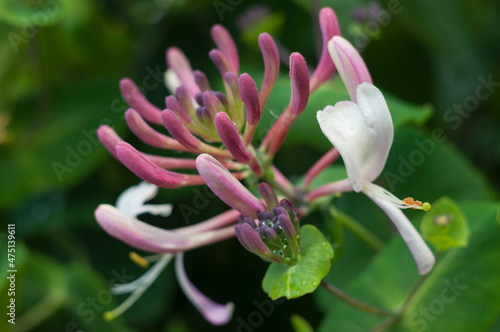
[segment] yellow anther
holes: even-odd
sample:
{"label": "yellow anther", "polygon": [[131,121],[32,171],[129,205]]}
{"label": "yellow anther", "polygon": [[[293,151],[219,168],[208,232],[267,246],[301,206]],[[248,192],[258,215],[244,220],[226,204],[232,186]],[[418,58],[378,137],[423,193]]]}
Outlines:
{"label": "yellow anther", "polygon": [[431,208],[431,204],[427,202],[425,202],[424,204],[423,202],[422,209],[425,211],[429,211]]}
{"label": "yellow anther", "polygon": [[135,263],[141,267],[143,268],[147,268],[149,266],[149,262],[146,259],[134,252],[130,252],[129,254],[129,258]]}

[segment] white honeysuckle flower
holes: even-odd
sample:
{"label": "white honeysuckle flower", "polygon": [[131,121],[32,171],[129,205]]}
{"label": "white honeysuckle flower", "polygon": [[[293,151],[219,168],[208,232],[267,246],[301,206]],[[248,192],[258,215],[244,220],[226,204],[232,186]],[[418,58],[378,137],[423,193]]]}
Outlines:
{"label": "white honeysuckle flower", "polygon": [[342,101],[332,106],[328,106],[322,111],[318,111],[317,118],[322,131],[329,140],[338,150],[344,161],[349,181],[354,191],[364,193],[378,205],[390,218],[406,243],[415,260],[420,274],[427,274],[432,268],[435,261],[433,254],[414,227],[400,209],[410,208],[428,210],[431,205],[408,198],[401,200],[383,188],[372,183],[382,173],[393,139],[393,128],[392,119],[386,102],[381,92],[373,85],[365,82],[358,85],[356,89],[356,103],[349,101]]}
{"label": "white honeysuckle flower", "polygon": [[157,186],[144,181],[127,189],[118,197],[116,204],[116,208],[123,213],[133,218],[134,218],[141,214],[146,213],[168,217],[172,211],[172,204],[143,204],[147,201],[153,198],[157,195],[158,190]]}
{"label": "white honeysuckle flower", "polygon": [[[135,303],[154,282],[169,263],[176,255],[176,273],[180,284],[187,297],[205,318],[209,322],[214,325],[222,325],[228,323],[232,316],[234,304],[230,302],[224,305],[213,302],[199,291],[188,279],[183,264],[183,252],[175,254],[169,253],[162,253],[144,258],[134,253],[129,257],[139,265],[146,267],[151,262],[157,262],[147,272],[137,279],[129,283],[112,285],[111,292],[118,295],[131,293],[129,297],[116,308],[104,313],[104,319],[110,321],[124,313],[131,305]],[[112,224],[125,222],[125,218],[130,218],[129,223],[132,223],[131,229],[140,230],[143,223],[135,218],[139,215],[145,213],[167,217],[172,213],[172,204],[143,204],[147,201],[155,197],[158,191],[158,186],[143,181],[139,184],[131,187],[124,191],[119,197],[116,204],[116,209],[110,206],[101,208],[113,212],[121,213]],[[140,236],[133,241],[137,245],[145,241]],[[147,231],[154,231],[143,224]],[[106,218],[96,218],[102,222]],[[127,230],[123,233],[130,233],[132,230]]]}

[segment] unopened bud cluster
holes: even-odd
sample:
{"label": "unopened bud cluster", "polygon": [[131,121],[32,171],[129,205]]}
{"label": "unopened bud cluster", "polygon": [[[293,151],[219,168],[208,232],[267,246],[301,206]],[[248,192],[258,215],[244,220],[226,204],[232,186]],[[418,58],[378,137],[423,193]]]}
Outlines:
{"label": "unopened bud cluster", "polygon": [[[294,265],[297,261],[299,257],[300,243],[300,225],[298,212],[294,208],[292,204],[284,198],[277,206],[269,207],[271,211],[259,211],[257,215],[257,221],[250,217],[240,215],[239,222],[235,227],[235,232],[237,237],[243,246],[248,250],[256,254],[263,259],[270,262],[276,262],[290,265]],[[263,187],[259,185],[259,190]]]}

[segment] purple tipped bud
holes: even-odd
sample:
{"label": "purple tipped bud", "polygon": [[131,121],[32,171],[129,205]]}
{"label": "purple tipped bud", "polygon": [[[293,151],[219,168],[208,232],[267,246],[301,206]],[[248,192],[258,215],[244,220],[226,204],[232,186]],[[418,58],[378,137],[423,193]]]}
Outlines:
{"label": "purple tipped bud", "polygon": [[215,91],[214,94],[221,102],[223,104],[226,109],[228,105],[228,100],[225,94],[221,93],[223,92]]}
{"label": "purple tipped bud", "polygon": [[156,107],[149,102],[140,91],[133,81],[128,78],[125,78],[120,81],[120,89],[124,99],[125,99],[129,106],[139,112],[143,118],[150,122],[157,124],[161,124],[161,110]]}
{"label": "purple tipped bud", "polygon": [[172,47],[167,50],[166,55],[166,59],[168,67],[176,73],[182,85],[186,88],[188,93],[193,97],[194,97],[196,93],[200,91],[195,81],[192,68],[189,61],[180,49],[175,47]]}
{"label": "purple tipped bud", "polygon": [[215,119],[217,113],[224,111],[224,107],[220,100],[212,93],[210,92],[205,92],[203,95],[203,104],[208,110],[212,118]]}
{"label": "purple tipped bud", "polygon": [[205,106],[196,108],[196,115],[198,119],[207,123],[208,123],[212,122],[212,118],[209,111],[208,111],[207,107],[203,107]]}
{"label": "purple tipped bud", "polygon": [[208,91],[212,89],[211,88],[208,80],[205,74],[202,72],[198,70],[194,71],[194,78],[196,83],[202,92]]}
{"label": "purple tipped bud", "polygon": [[224,202],[244,215],[252,217],[256,217],[258,211],[264,210],[263,204],[247,189],[215,158],[207,154],[200,154],[196,160],[196,165],[199,173],[205,182],[214,193]]}
{"label": "purple tipped bud", "polygon": [[278,200],[276,195],[272,187],[268,184],[264,182],[262,182],[258,185],[258,189],[266,204],[269,210],[274,208],[274,207],[278,205]]}
{"label": "purple tipped bud", "polygon": [[259,93],[254,81],[248,74],[244,73],[239,77],[239,87],[241,95],[241,98],[245,106],[246,111],[247,123],[252,126],[257,125],[260,119],[261,115],[261,110],[259,102]]}
{"label": "purple tipped bud", "polygon": [[283,244],[277,232],[272,228],[265,225],[264,224],[261,228],[260,232],[263,237],[265,242],[268,242],[276,247],[280,248],[284,245]]}
{"label": "purple tipped bud", "polygon": [[297,234],[294,226],[290,219],[287,215],[281,214],[283,215],[279,215],[278,220],[282,228],[283,233],[287,239],[289,243],[293,243],[295,241]]}
{"label": "purple tipped bud", "polygon": [[353,102],[356,102],[356,89],[358,85],[364,82],[372,83],[371,77],[365,63],[353,45],[343,38],[339,36],[335,36],[328,42],[328,49],[338,71],[342,79]]}
{"label": "purple tipped bud", "polygon": [[263,242],[258,234],[250,225],[246,224],[239,224],[235,226],[235,233],[238,239],[243,246],[248,250],[252,252],[257,254],[270,255],[271,253],[267,246]]}
{"label": "purple tipped bud", "polygon": [[232,71],[231,67],[228,61],[222,53],[218,50],[215,49],[209,52],[209,56],[218,69],[222,77],[224,78],[227,73]]}
{"label": "purple tipped bud", "polygon": [[280,206],[284,208],[287,211],[291,221],[293,222],[296,230],[298,231],[300,227],[300,217],[298,212],[293,206],[291,202],[286,199],[282,199],[280,202]]}
{"label": "purple tipped bud", "polygon": [[106,125],[101,125],[97,131],[97,134],[101,142],[105,147],[114,157],[118,159],[116,152],[116,148],[117,144],[123,141],[114,130],[110,127]]}
{"label": "purple tipped bud", "polygon": [[214,41],[218,48],[226,58],[230,64],[233,72],[238,74],[239,70],[239,58],[236,46],[233,39],[229,33],[225,28],[220,25],[214,25],[211,30],[211,34]]}
{"label": "purple tipped bud", "polygon": [[271,212],[265,211],[259,211],[258,215],[258,219],[261,220],[265,221],[266,220],[271,220],[273,218],[273,214]]}
{"label": "purple tipped bud", "polygon": [[169,189],[183,187],[183,186],[200,185],[204,184],[202,178],[196,175],[190,175],[171,172],[159,167],[154,164],[129,144],[125,142],[121,142],[116,147],[117,158],[128,168],[139,177],[144,180],[160,187]]}
{"label": "purple tipped bud", "polygon": [[167,109],[162,112],[162,116],[163,122],[165,127],[174,139],[187,148],[193,150],[197,150],[202,146],[202,142],[192,135],[189,131],[184,125],[171,110]]}
{"label": "purple tipped bud", "polygon": [[185,124],[188,124],[192,122],[191,118],[182,107],[175,97],[173,96],[168,96],[166,99],[166,107],[174,112],[177,117]]}
{"label": "purple tipped bud", "polygon": [[279,74],[279,70],[280,64],[279,55],[277,47],[274,41],[270,35],[266,33],[264,33],[259,36],[258,40],[259,44],[262,54],[264,63],[265,71],[263,82],[262,84],[259,98],[260,102],[260,110],[264,109],[264,105],[265,105],[270,94],[277,80]]}
{"label": "purple tipped bud", "polygon": [[238,132],[237,128],[226,113],[220,112],[215,116],[215,123],[217,131],[221,140],[227,149],[236,160],[241,163],[248,164],[253,158],[252,154],[248,150],[245,146]]}
{"label": "purple tipped bud", "polygon": [[256,226],[254,219],[250,217],[243,216],[241,223],[245,223],[249,224],[252,228],[255,228]]}
{"label": "purple tipped bud", "polygon": [[290,57],[290,72],[289,74],[291,82],[291,90],[290,113],[295,116],[300,115],[305,108],[307,104],[309,97],[309,77],[307,65],[305,59],[298,53],[293,53]]}
{"label": "purple tipped bud", "polygon": [[287,211],[283,208],[279,206],[275,206],[272,210],[273,214],[276,216],[284,215],[288,216],[289,215]]}
{"label": "purple tipped bud", "polygon": [[129,127],[136,136],[146,143],[152,146],[160,148],[168,148],[172,147],[172,144],[177,145],[173,139],[158,132],[149,126],[142,118],[139,113],[132,109],[126,110],[125,117],[126,121]]}
{"label": "purple tipped bud", "polygon": [[177,88],[176,93],[176,97],[178,101],[181,106],[187,113],[188,114],[193,117],[195,114],[195,108],[193,104],[194,102],[193,100],[194,96],[192,97],[184,86],[181,86]]}
{"label": "purple tipped bud", "polygon": [[311,87],[311,92],[314,91],[335,72],[335,66],[328,52],[328,43],[334,35],[340,35],[340,29],[335,12],[331,8],[325,7],[320,10],[319,16],[320,28],[321,28],[323,44],[321,58],[310,80]]}
{"label": "purple tipped bud", "polygon": [[199,106],[204,106],[203,99],[203,94],[204,93],[200,92],[195,95],[195,99]]}

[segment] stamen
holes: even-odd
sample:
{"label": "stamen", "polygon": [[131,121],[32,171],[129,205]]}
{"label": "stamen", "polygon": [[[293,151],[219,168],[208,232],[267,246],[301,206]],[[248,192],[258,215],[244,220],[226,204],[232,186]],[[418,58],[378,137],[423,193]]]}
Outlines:
{"label": "stamen", "polygon": [[411,197],[406,197],[408,198],[403,199],[403,203],[407,206],[413,209],[420,209],[426,211],[430,210],[431,206],[430,203],[426,202],[422,203],[421,201],[415,200]]}
{"label": "stamen", "polygon": [[135,263],[139,266],[143,268],[147,268],[149,266],[149,262],[144,258],[138,254],[134,252],[130,252],[129,254],[129,258]]}

